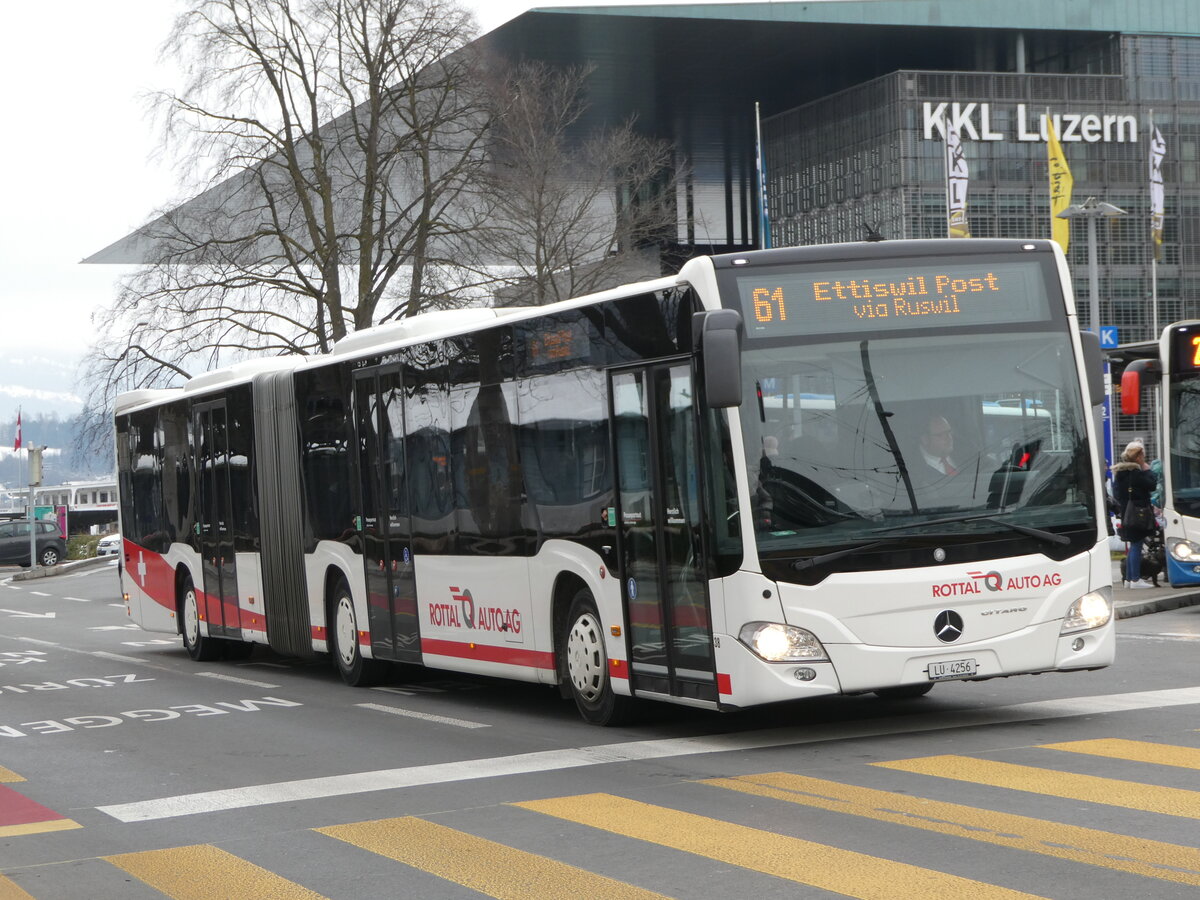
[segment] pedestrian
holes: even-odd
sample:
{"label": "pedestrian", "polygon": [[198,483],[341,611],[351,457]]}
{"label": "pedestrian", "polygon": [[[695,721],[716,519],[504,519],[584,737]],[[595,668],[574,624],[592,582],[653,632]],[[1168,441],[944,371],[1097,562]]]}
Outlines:
{"label": "pedestrian", "polygon": [[1157,479],[1146,460],[1144,445],[1139,441],[1132,441],[1125,448],[1118,463],[1113,466],[1113,495],[1122,512],[1121,535],[1127,546],[1124,586],[1131,589],[1149,589],[1152,585],[1141,580],[1141,564],[1144,539],[1154,531],[1156,526],[1151,496],[1157,485]]}

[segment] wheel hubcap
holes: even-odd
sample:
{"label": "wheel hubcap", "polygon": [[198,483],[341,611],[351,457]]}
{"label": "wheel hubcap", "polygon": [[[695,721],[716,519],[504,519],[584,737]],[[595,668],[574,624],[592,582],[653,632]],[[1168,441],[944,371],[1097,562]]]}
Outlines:
{"label": "wheel hubcap", "polygon": [[346,596],[339,598],[336,617],[336,626],[337,648],[339,656],[343,664],[348,667],[353,664],[357,654],[357,634],[356,621],[351,599]]}
{"label": "wheel hubcap", "polygon": [[185,594],[184,605],[184,623],[185,637],[189,645],[195,646],[199,636],[199,625],[197,600],[195,590],[190,590]]}
{"label": "wheel hubcap", "polygon": [[576,620],[568,636],[567,647],[567,662],[568,674],[575,689],[587,702],[594,702],[601,694],[605,680],[604,646],[599,623],[591,614],[585,613]]}

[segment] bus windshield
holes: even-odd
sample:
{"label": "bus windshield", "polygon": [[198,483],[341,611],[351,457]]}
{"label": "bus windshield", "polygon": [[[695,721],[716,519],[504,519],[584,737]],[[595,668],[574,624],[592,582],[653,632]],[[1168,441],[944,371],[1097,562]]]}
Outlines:
{"label": "bus windshield", "polygon": [[1200,380],[1192,371],[1172,375],[1170,386],[1170,452],[1172,479],[1172,508],[1183,515],[1200,517]]}
{"label": "bus windshield", "polygon": [[752,517],[761,556],[818,554],[900,535],[974,536],[1032,529],[1052,533],[1094,526],[1093,474],[1090,469],[1082,396],[1067,330],[1024,327],[1010,331],[994,326],[981,333],[923,331],[774,346],[748,346],[743,354],[745,394],[741,411],[750,480]]}

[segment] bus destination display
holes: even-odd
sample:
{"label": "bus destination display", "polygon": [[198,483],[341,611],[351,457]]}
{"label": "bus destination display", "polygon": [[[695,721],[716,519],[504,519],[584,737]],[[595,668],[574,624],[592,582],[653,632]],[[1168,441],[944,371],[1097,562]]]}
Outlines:
{"label": "bus destination display", "polygon": [[849,265],[842,269],[785,269],[779,266],[770,271],[737,273],[736,280],[748,337],[792,336],[814,334],[986,325],[1001,323],[1046,321],[1050,315],[1041,263],[1032,261],[940,264],[923,261],[901,266]]}
{"label": "bus destination display", "polygon": [[1200,327],[1193,324],[1184,326],[1173,326],[1170,336],[1170,346],[1174,356],[1172,368],[1173,373],[1186,373],[1190,375],[1200,371]]}

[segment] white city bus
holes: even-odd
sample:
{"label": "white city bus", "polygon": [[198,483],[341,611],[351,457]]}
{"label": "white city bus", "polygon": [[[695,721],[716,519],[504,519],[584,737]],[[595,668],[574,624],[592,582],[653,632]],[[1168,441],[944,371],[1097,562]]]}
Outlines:
{"label": "white city bus", "polygon": [[[1079,335],[1064,259],[1045,241],[935,240],[791,248],[692,259],[677,275],[537,308],[432,313],[347,336],[325,357],[248,362],[197,377],[181,389],[123,394],[115,409],[127,604],[133,620],[150,631],[179,632],[194,659],[245,654],[258,642],[290,656],[330,655],[348,684],[367,684],[392,661],[558,685],[589,722],[617,722],[640,697],[721,710],[846,692],[917,697],[939,681],[1106,667],[1114,653],[1110,573],[1091,401],[1102,394],[1084,373],[1099,370],[1099,346]],[[925,431],[938,423],[954,474],[929,469]]]}
{"label": "white city bus", "polygon": [[1166,574],[1171,586],[1200,585],[1200,320],[1174,322],[1164,328],[1158,341],[1129,346],[1129,352],[1138,357],[1123,370],[1121,386],[1122,413],[1135,416],[1143,410],[1143,389],[1161,384],[1163,388],[1157,396],[1157,423],[1160,430],[1159,451],[1163,476],[1163,536],[1166,553]]}

